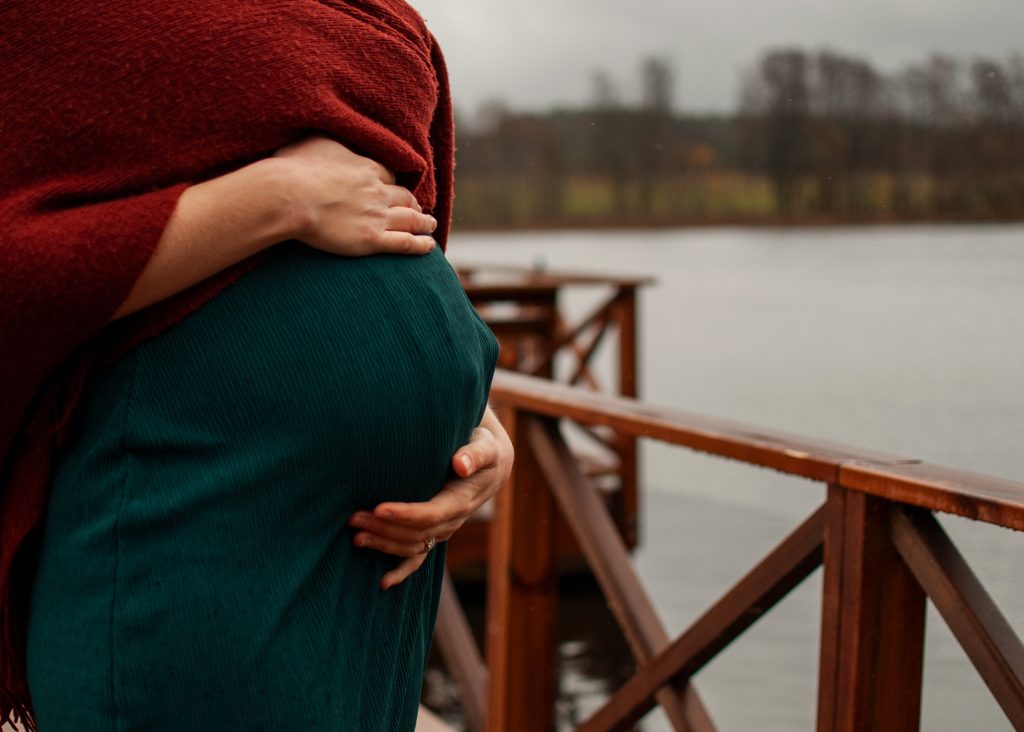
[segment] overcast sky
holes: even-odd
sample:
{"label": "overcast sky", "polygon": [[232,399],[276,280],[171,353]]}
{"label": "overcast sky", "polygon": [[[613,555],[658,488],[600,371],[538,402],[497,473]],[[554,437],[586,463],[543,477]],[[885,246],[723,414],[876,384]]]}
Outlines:
{"label": "overcast sky", "polygon": [[941,50],[969,59],[984,54],[999,57],[1024,52],[1024,0],[703,0],[694,3],[681,0],[411,0],[440,41],[449,63],[456,104],[469,113],[485,100],[502,97],[515,107],[544,107],[559,103],[581,103],[590,97],[592,71],[605,67],[620,84],[627,98],[636,92],[635,81],[640,58],[653,53],[668,58],[676,69],[676,105],[691,110],[726,110],[735,107],[740,71],[753,65],[763,48],[794,44],[811,49],[825,47],[869,58],[882,70],[892,70]]}

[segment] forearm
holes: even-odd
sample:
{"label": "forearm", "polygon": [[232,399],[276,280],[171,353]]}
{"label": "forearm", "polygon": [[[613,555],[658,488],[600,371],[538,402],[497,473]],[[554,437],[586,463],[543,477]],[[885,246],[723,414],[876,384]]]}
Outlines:
{"label": "forearm", "polygon": [[127,297],[113,316],[117,319],[171,296],[244,259],[271,245],[290,238],[301,227],[296,217],[302,212],[286,196],[284,169],[277,160],[270,158],[188,188],[183,192],[149,261]]}
{"label": "forearm", "polygon": [[437,220],[423,212],[410,190],[394,185],[394,175],[378,162],[356,154],[337,141],[321,135],[313,135],[278,149],[273,155],[226,175],[189,187],[180,196],[152,255],[128,296],[114,314],[115,320],[181,291],[280,241],[295,239],[320,250],[341,256],[363,256],[385,253],[410,255],[428,253],[436,245],[430,234],[437,228]]}

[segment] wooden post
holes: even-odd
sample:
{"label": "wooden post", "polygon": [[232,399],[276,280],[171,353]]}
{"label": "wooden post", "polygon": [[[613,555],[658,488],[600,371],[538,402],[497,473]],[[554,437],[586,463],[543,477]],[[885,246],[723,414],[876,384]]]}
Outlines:
{"label": "wooden post", "polygon": [[824,581],[817,731],[822,732],[856,732],[862,730],[915,731],[919,729],[926,596],[896,551],[889,534],[889,513],[894,507],[885,500],[830,485],[828,492],[824,553]]}
{"label": "wooden post", "polygon": [[550,354],[552,358],[548,359],[544,367],[537,371],[535,375],[550,379],[555,376],[555,356],[552,352],[558,335],[558,290],[552,290],[548,297],[544,299],[540,306],[544,315],[544,321],[539,333],[539,337],[533,340],[533,350],[532,357],[540,359]]}
{"label": "wooden post", "polygon": [[487,671],[451,578],[446,570],[443,579],[440,606],[437,619],[434,643],[442,658],[447,669],[458,687],[467,729],[473,732],[482,732],[485,727],[486,689]]}
{"label": "wooden post", "polygon": [[[621,285],[617,295],[618,303],[614,311],[619,336],[618,395],[634,398],[638,397],[637,309],[636,286]],[[638,544],[639,484],[638,451],[636,438],[620,434],[615,441],[620,461],[621,486],[618,499],[621,511],[616,512],[620,531],[628,547],[633,548]]]}
{"label": "wooden post", "polygon": [[517,335],[505,335],[499,338],[500,347],[498,363],[498,367],[508,369],[514,370],[518,368],[521,358],[522,346],[521,337]]}
{"label": "wooden post", "polygon": [[490,534],[490,557],[488,577],[487,662],[489,677],[487,720],[487,732],[544,732],[553,728],[553,714],[556,690],[557,612],[557,578],[555,532],[555,502],[525,437],[528,415],[503,409],[501,417],[516,446],[516,460],[510,484],[498,494]]}

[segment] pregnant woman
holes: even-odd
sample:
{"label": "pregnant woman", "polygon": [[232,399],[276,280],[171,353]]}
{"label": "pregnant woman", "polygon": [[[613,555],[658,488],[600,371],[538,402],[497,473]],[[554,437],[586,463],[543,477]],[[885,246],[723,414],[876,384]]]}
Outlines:
{"label": "pregnant woman", "polygon": [[498,346],[467,300],[442,252],[450,216],[453,147],[447,81],[438,47],[415,11],[397,0],[322,3],[314,0],[167,0],[159,4],[107,1],[12,0],[0,7],[0,134],[6,159],[0,170],[0,586],[3,615],[0,716],[46,732],[133,730],[412,730],[439,597],[444,540],[505,481],[512,447],[485,403]]}

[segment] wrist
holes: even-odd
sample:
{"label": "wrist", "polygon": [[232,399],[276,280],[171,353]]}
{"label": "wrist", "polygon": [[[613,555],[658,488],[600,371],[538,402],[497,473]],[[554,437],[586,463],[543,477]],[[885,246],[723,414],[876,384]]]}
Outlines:
{"label": "wrist", "polygon": [[255,162],[234,172],[240,176],[240,184],[253,193],[254,208],[258,210],[256,238],[264,248],[289,239],[301,238],[313,225],[312,209],[301,194],[300,180],[291,161],[286,158],[270,157]]}

